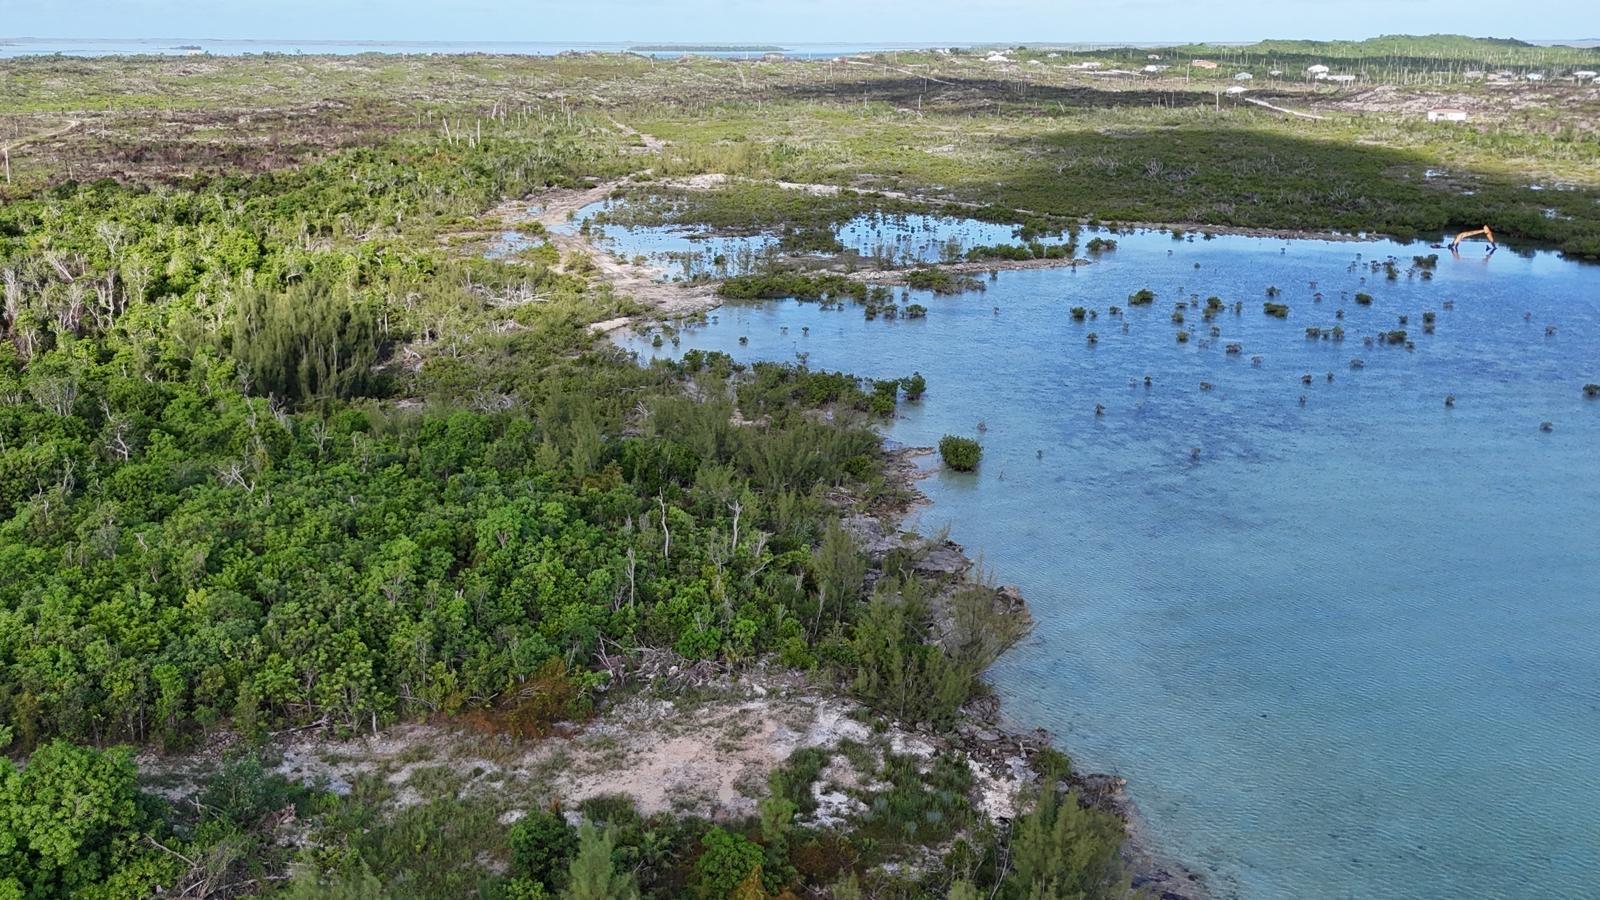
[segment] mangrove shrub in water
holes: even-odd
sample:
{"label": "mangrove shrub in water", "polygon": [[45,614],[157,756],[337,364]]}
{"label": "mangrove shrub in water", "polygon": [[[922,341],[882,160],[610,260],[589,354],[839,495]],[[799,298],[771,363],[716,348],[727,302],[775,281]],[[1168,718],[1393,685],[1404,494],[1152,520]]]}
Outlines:
{"label": "mangrove shrub in water", "polygon": [[940,440],[939,449],[943,462],[953,470],[966,472],[974,470],[981,459],[982,451],[981,445],[975,440],[947,434]]}

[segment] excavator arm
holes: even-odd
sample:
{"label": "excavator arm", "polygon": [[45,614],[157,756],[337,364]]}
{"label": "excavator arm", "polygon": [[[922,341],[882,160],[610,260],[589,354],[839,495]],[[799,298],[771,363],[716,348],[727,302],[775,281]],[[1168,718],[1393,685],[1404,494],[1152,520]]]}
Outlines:
{"label": "excavator arm", "polygon": [[1449,246],[1450,251],[1456,251],[1463,240],[1479,236],[1485,237],[1491,250],[1497,248],[1497,243],[1490,227],[1486,225],[1480,228],[1461,232],[1453,239]]}

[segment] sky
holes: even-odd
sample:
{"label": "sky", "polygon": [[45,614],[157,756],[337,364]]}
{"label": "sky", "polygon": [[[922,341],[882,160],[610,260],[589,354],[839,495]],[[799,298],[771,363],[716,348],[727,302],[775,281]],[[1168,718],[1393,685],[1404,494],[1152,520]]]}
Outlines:
{"label": "sky", "polygon": [[0,0],[0,37],[200,38],[229,39],[616,42],[651,41],[800,43],[804,42],[1075,43],[1179,41],[1240,41],[1267,38],[1355,39],[1381,34],[1442,32],[1529,39],[1574,39],[1600,36],[1600,0],[1275,0]]}

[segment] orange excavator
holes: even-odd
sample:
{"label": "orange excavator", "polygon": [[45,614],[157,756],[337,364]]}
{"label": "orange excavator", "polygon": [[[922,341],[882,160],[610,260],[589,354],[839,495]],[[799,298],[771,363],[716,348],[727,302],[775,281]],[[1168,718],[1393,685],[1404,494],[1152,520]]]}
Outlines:
{"label": "orange excavator", "polygon": [[1464,231],[1456,235],[1447,248],[1453,253],[1457,252],[1462,241],[1482,235],[1488,241],[1488,253],[1492,254],[1498,247],[1493,233],[1489,226],[1485,225],[1478,229]]}

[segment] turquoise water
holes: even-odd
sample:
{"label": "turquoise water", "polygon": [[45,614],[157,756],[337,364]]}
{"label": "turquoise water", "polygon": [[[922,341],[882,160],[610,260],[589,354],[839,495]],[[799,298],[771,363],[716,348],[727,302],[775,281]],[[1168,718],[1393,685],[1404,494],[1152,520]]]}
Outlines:
{"label": "turquoise water", "polygon": [[[943,433],[982,434],[986,454],[976,475],[937,472],[921,483],[933,503],[919,517],[924,528],[945,524],[1002,581],[1022,586],[1038,628],[991,673],[1012,718],[1049,727],[1082,767],[1124,774],[1156,843],[1205,872],[1219,893],[1254,897],[1593,897],[1600,871],[1600,402],[1583,399],[1582,384],[1600,381],[1600,270],[1547,255],[1441,258],[1433,281],[1402,273],[1420,247],[1229,238],[1181,242],[1150,234],[1120,237],[1121,248],[1090,268],[1004,272],[981,295],[911,297],[930,308],[926,320],[865,321],[859,310],[828,311],[792,302],[720,309],[712,325],[684,332],[682,348],[718,349],[746,361],[809,355],[810,366],[885,378],[922,371],[929,394],[884,429],[894,441],[931,446]],[[1177,343],[1171,305],[1194,294],[1244,301],[1215,318],[1222,337],[1211,339],[1198,309],[1185,310],[1192,341]],[[1144,286],[1159,293],[1155,305],[1127,311],[1127,332],[1105,310]],[[1416,346],[1364,346],[1363,336],[1394,328],[1403,313]],[[1274,283],[1291,309],[1286,322],[1263,315],[1264,291]],[[1403,261],[1397,282],[1370,271],[1369,262],[1393,254]],[[1305,327],[1341,324],[1344,342],[1306,340]],[[1072,323],[1066,310],[1079,305],[1099,310],[1097,321]],[[1422,334],[1422,311],[1437,310],[1436,334]],[[646,338],[627,337],[631,349],[650,355]],[[1340,297],[1372,293],[1370,308]]]}

